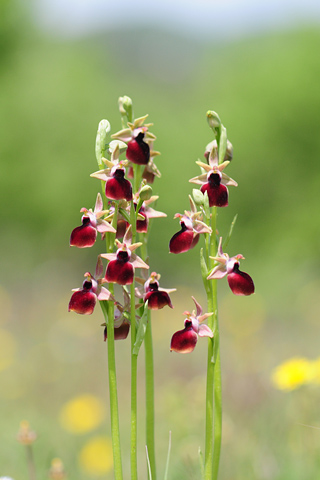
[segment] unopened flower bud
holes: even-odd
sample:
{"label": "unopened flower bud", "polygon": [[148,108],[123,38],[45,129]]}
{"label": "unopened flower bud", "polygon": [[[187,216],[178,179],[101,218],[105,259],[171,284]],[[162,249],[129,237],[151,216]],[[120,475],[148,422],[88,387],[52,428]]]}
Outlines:
{"label": "unopened flower bud", "polygon": [[150,185],[146,185],[142,187],[140,191],[139,196],[142,201],[145,201],[150,199],[152,195],[152,188]]}
{"label": "unopened flower bud", "polygon": [[98,128],[96,139],[96,144],[95,148],[96,158],[100,167],[101,164],[101,160],[103,156],[107,146],[107,137],[111,129],[110,123],[106,120],[105,119],[100,121]]}
{"label": "unopened flower bud", "polygon": [[119,97],[119,106],[120,114],[123,116],[127,116],[129,122],[132,122],[133,114],[133,109],[132,100],[131,98],[127,96],[122,96],[124,97]]}
{"label": "unopened flower bud", "polygon": [[216,112],[212,111],[208,111],[206,115],[207,115],[207,120],[211,128],[214,129],[220,128],[221,124],[221,121],[219,116]]}

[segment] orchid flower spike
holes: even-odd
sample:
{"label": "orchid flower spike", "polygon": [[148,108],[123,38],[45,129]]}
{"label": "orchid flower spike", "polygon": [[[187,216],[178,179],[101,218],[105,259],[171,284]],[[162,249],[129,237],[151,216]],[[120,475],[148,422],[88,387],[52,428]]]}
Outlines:
{"label": "orchid flower spike", "polygon": [[106,232],[116,233],[112,225],[102,218],[107,212],[106,210],[103,210],[103,204],[102,199],[100,193],[98,193],[94,210],[90,209],[83,208],[79,211],[84,213],[81,219],[82,225],[74,229],[71,234],[70,239],[70,246],[75,246],[79,248],[84,248],[93,246],[96,240],[97,232],[100,232],[103,237]]}
{"label": "orchid flower spike", "polygon": [[186,317],[184,324],[184,329],[176,332],[172,337],[170,351],[174,351],[180,353],[189,353],[193,351],[197,343],[199,337],[208,337],[213,338],[213,333],[211,329],[205,324],[200,324],[213,314],[211,313],[202,314],[202,308],[193,296],[192,298],[196,307],[196,312],[194,311],[191,313],[187,311],[183,313]]}
{"label": "orchid flower spike", "polygon": [[171,308],[173,308],[170,297],[169,298],[169,294],[177,290],[175,289],[168,289],[160,288],[159,285],[160,275],[153,271],[150,276],[144,285],[144,290],[143,301],[146,303],[148,300],[148,308],[154,310],[162,309],[163,307],[168,306]]}
{"label": "orchid flower spike", "polygon": [[199,239],[199,235],[202,233],[212,233],[211,228],[205,224],[202,220],[202,212],[197,212],[196,206],[191,196],[189,196],[191,211],[185,211],[183,215],[177,213],[174,218],[180,218],[181,230],[174,235],[171,239],[169,243],[169,251],[176,254],[185,252],[191,249],[198,243]]}
{"label": "orchid flower spike", "polygon": [[213,145],[208,159],[209,165],[200,161],[195,162],[206,172],[189,180],[189,182],[201,185],[200,189],[203,194],[207,191],[210,207],[216,206],[219,207],[223,207],[228,206],[228,190],[227,186],[238,186],[237,182],[228,176],[223,171],[230,163],[229,161],[225,161],[219,165],[215,145]]}
{"label": "orchid flower spike", "polygon": [[239,267],[240,263],[239,260],[245,258],[240,254],[230,258],[228,257],[230,256],[222,251],[222,237],[220,237],[218,249],[218,253],[217,257],[209,257],[219,263],[215,266],[207,278],[207,280],[216,279],[222,278],[227,275],[228,283],[232,291],[236,295],[245,295],[245,296],[253,294],[255,290],[254,283],[251,277],[247,273],[240,271]]}
{"label": "orchid flower spike", "polygon": [[139,242],[132,245],[130,236],[131,232],[131,225],[127,230],[122,243],[116,238],[115,242],[118,248],[116,253],[111,253],[101,254],[101,257],[108,259],[109,261],[106,271],[105,277],[105,281],[122,285],[128,285],[133,283],[135,268],[143,268],[147,269],[150,267],[139,257],[132,252],[143,244]]}
{"label": "orchid flower spike", "polygon": [[[82,289],[73,289],[73,293],[70,300],[69,304],[68,311],[72,311],[76,313],[81,314],[89,315],[93,313],[97,300],[115,300],[111,293],[104,287],[100,284],[105,283],[104,279],[99,278],[94,278],[88,271],[85,275],[85,280],[83,283]],[[101,273],[101,267],[103,268],[101,259],[98,257],[96,272],[96,277]]]}
{"label": "orchid flower spike", "polygon": [[133,123],[128,122],[128,128],[122,130],[116,133],[111,136],[113,138],[127,143],[126,158],[133,163],[143,165],[147,165],[149,161],[150,157],[150,147],[149,142],[157,138],[147,129],[153,124],[148,124],[144,125],[144,122],[149,115],[136,119]]}

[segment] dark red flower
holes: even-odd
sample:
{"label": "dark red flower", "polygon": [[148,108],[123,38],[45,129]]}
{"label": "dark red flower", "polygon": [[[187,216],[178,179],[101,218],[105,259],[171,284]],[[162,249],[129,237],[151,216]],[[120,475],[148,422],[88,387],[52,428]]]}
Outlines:
{"label": "dark red flower", "polygon": [[107,179],[106,183],[105,190],[106,197],[111,199],[118,200],[124,199],[128,201],[132,201],[132,188],[131,184],[128,180],[124,178],[125,174],[125,169],[121,167],[117,166],[111,169],[111,177]]}
{"label": "dark red flower", "polygon": [[145,133],[141,130],[136,137],[129,141],[127,145],[126,156],[127,159],[136,164],[142,165],[146,165],[150,158],[150,148],[148,144],[144,141]]}
{"label": "dark red flower", "polygon": [[102,300],[109,300],[113,298],[110,292],[105,288],[101,286],[102,281],[98,280],[98,281],[89,273],[85,274],[86,279],[83,283],[82,289],[76,289],[72,295],[69,304],[68,311],[72,311],[79,314],[83,314],[88,315],[92,314],[96,304],[97,299]]}
{"label": "dark red flower", "polygon": [[97,232],[100,232],[103,236],[107,231],[115,233],[115,229],[108,222],[101,218],[108,212],[103,209],[103,204],[100,193],[98,193],[94,210],[83,208],[80,211],[85,213],[82,217],[82,225],[74,229],[71,234],[70,239],[70,246],[75,246],[79,248],[91,247],[96,242]]}
{"label": "dark red flower", "polygon": [[148,269],[149,267],[142,259],[132,252],[142,244],[140,243],[136,243],[131,245],[128,239],[130,230],[130,227],[125,234],[123,244],[116,239],[116,242],[118,249],[116,253],[102,254],[100,256],[109,260],[105,276],[105,281],[122,285],[127,285],[133,282],[135,268],[144,268]]}
{"label": "dark red flower", "polygon": [[230,256],[222,251],[222,236],[220,238],[217,257],[210,257],[218,263],[213,269],[207,278],[208,280],[213,279],[218,279],[227,276],[228,283],[232,291],[236,295],[245,295],[245,296],[253,294],[255,290],[254,283],[251,277],[246,273],[239,270],[239,260],[245,258],[240,254],[230,258],[228,257]]}
{"label": "dark red flower", "polygon": [[185,215],[177,214],[176,213],[175,218],[180,218],[181,230],[175,234],[174,234],[169,243],[169,252],[177,254],[185,252],[191,249],[198,243],[199,239],[199,234],[204,233],[211,233],[211,228],[201,221],[202,217],[202,213],[197,211],[195,204],[190,195],[189,198],[191,207],[191,211],[185,211]]}
{"label": "dark red flower", "polygon": [[148,302],[148,308],[154,310],[162,309],[163,307],[168,306],[171,308],[173,308],[170,297],[169,298],[169,294],[177,290],[175,289],[164,289],[159,287],[159,283],[160,275],[155,272],[152,272],[151,275],[144,285],[144,289],[145,293],[143,297],[144,302]]}
{"label": "dark red flower", "polygon": [[228,190],[226,186],[221,183],[221,173],[212,171],[208,176],[208,182],[201,186],[201,191],[203,194],[207,192],[209,200],[209,207],[217,206],[218,207],[223,207],[228,206]]}
{"label": "dark red flower", "polygon": [[189,353],[193,351],[197,343],[198,336],[202,337],[206,336],[207,337],[213,338],[213,333],[211,329],[206,325],[201,323],[213,314],[211,313],[202,314],[202,308],[193,296],[192,298],[196,306],[196,313],[194,310],[192,313],[188,312],[184,312],[184,315],[187,317],[184,322],[184,329],[178,331],[172,336],[170,350],[180,353]]}
{"label": "dark red flower", "polygon": [[246,273],[239,270],[239,263],[235,261],[232,271],[227,276],[228,283],[232,291],[236,295],[242,295],[247,296],[253,294],[255,290],[254,284],[252,278]]}

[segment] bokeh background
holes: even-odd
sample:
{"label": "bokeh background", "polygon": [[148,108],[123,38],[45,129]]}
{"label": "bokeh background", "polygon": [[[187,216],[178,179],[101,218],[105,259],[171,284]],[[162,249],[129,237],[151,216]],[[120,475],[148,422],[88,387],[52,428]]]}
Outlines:
{"label": "bokeh background", "polygon": [[[168,255],[168,240],[179,229],[173,214],[188,209],[189,179],[200,172],[194,162],[203,156],[204,148],[212,138],[204,115],[209,108],[218,111],[234,147],[234,158],[227,173],[239,182],[239,188],[230,188],[230,207],[219,211],[219,232],[225,235],[236,212],[239,217],[228,249],[231,256],[241,252],[246,258],[241,267],[255,278],[256,294],[249,298],[233,298],[225,282],[219,283],[224,412],[224,423],[221,480],[248,479],[296,480],[317,478],[320,466],[320,413],[320,383],[294,382],[284,392],[271,379],[275,367],[293,357],[318,358],[320,301],[319,259],[320,101],[320,5],[312,1],[297,2],[177,1],[129,1],[41,0],[26,2],[0,0],[0,183],[1,209],[0,360],[0,475],[10,475],[16,480],[27,478],[25,452],[15,439],[21,420],[27,419],[39,435],[33,450],[39,478],[46,478],[53,457],[61,457],[70,479],[113,478],[109,462],[99,465],[91,449],[108,452],[109,428],[106,345],[102,339],[102,316],[98,308],[89,319],[66,312],[71,289],[81,286],[84,271],[93,271],[101,244],[83,251],[68,248],[70,231],[80,223],[80,207],[93,207],[99,183],[88,175],[97,169],[93,151],[98,121],[107,117],[114,132],[121,128],[117,105],[119,95],[132,96],[136,117],[149,113],[161,155],[156,161],[163,177],[154,182],[154,193],[160,195],[157,208],[169,216],[152,224],[150,251],[152,269],[161,272],[163,287],[179,289],[172,297],[175,309],[154,314],[158,469],[163,476],[169,435],[172,430],[170,479],[199,479],[198,446],[203,448],[206,342],[202,340],[191,355],[181,356],[169,353],[170,335],[182,326],[182,311],[193,309],[191,294],[205,304],[199,270],[199,248],[178,256]],[[117,343],[120,412],[125,474],[129,476],[129,341]],[[139,406],[141,429],[139,437],[139,467],[142,478],[146,478],[143,429],[144,389],[141,379]],[[143,379],[143,353],[139,369]]]}

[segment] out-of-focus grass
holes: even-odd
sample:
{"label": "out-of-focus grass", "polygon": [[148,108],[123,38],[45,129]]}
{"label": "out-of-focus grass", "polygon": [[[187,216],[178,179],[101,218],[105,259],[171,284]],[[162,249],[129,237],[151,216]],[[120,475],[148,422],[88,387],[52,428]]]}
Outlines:
{"label": "out-of-focus grass", "polygon": [[[8,30],[1,52],[0,97],[2,234],[0,238],[2,265],[0,336],[0,392],[1,428],[0,472],[16,479],[27,477],[23,448],[14,440],[20,421],[26,417],[39,435],[34,449],[39,478],[46,478],[52,457],[62,457],[70,479],[91,478],[79,467],[79,452],[92,437],[111,433],[109,414],[93,431],[78,436],[66,431],[58,420],[63,406],[76,395],[91,394],[102,400],[108,413],[106,366],[106,350],[98,307],[90,319],[66,312],[71,289],[80,286],[84,271],[93,271],[101,243],[83,252],[67,247],[71,229],[80,223],[80,207],[93,207],[99,182],[88,177],[96,168],[94,153],[95,132],[100,118],[109,118],[114,132],[120,128],[117,106],[117,96],[127,94],[133,97],[136,117],[148,112],[158,139],[155,146],[163,154],[156,160],[163,178],[154,182],[154,193],[161,195],[156,208],[168,213],[168,218],[153,223],[150,248],[151,268],[162,273],[162,286],[179,288],[172,298],[175,310],[154,313],[158,468],[163,473],[169,433],[172,429],[171,479],[199,478],[197,449],[203,447],[206,341],[201,339],[192,355],[180,356],[169,352],[171,334],[183,326],[183,311],[193,309],[191,294],[205,305],[198,265],[198,248],[180,256],[168,255],[168,240],[179,228],[172,215],[189,208],[187,196],[193,188],[187,180],[199,173],[194,161],[202,157],[205,146],[212,138],[204,116],[208,108],[218,110],[236,150],[227,172],[240,183],[238,189],[230,188],[230,206],[219,213],[219,231],[225,234],[235,213],[240,214],[228,250],[231,255],[242,253],[246,258],[241,267],[255,278],[257,293],[251,298],[234,298],[223,281],[219,285],[224,408],[224,426],[221,480],[253,478],[279,480],[316,478],[319,467],[318,451],[320,432],[305,425],[318,426],[319,387],[310,385],[288,393],[276,391],[269,380],[274,366],[292,356],[318,357],[319,280],[318,275],[318,201],[320,139],[318,134],[319,90],[319,64],[314,59],[320,43],[320,33],[315,30],[276,34],[224,46],[191,44],[189,40],[165,34],[171,49],[163,50],[164,34],[150,30],[106,35],[79,42],[62,42],[42,37],[21,27],[19,33]],[[117,342],[119,393],[125,474],[129,476],[129,341]],[[139,420],[143,432],[144,394],[142,353],[140,361]],[[139,435],[139,467],[145,479],[144,434]],[[129,48],[130,42],[145,49]]]}

